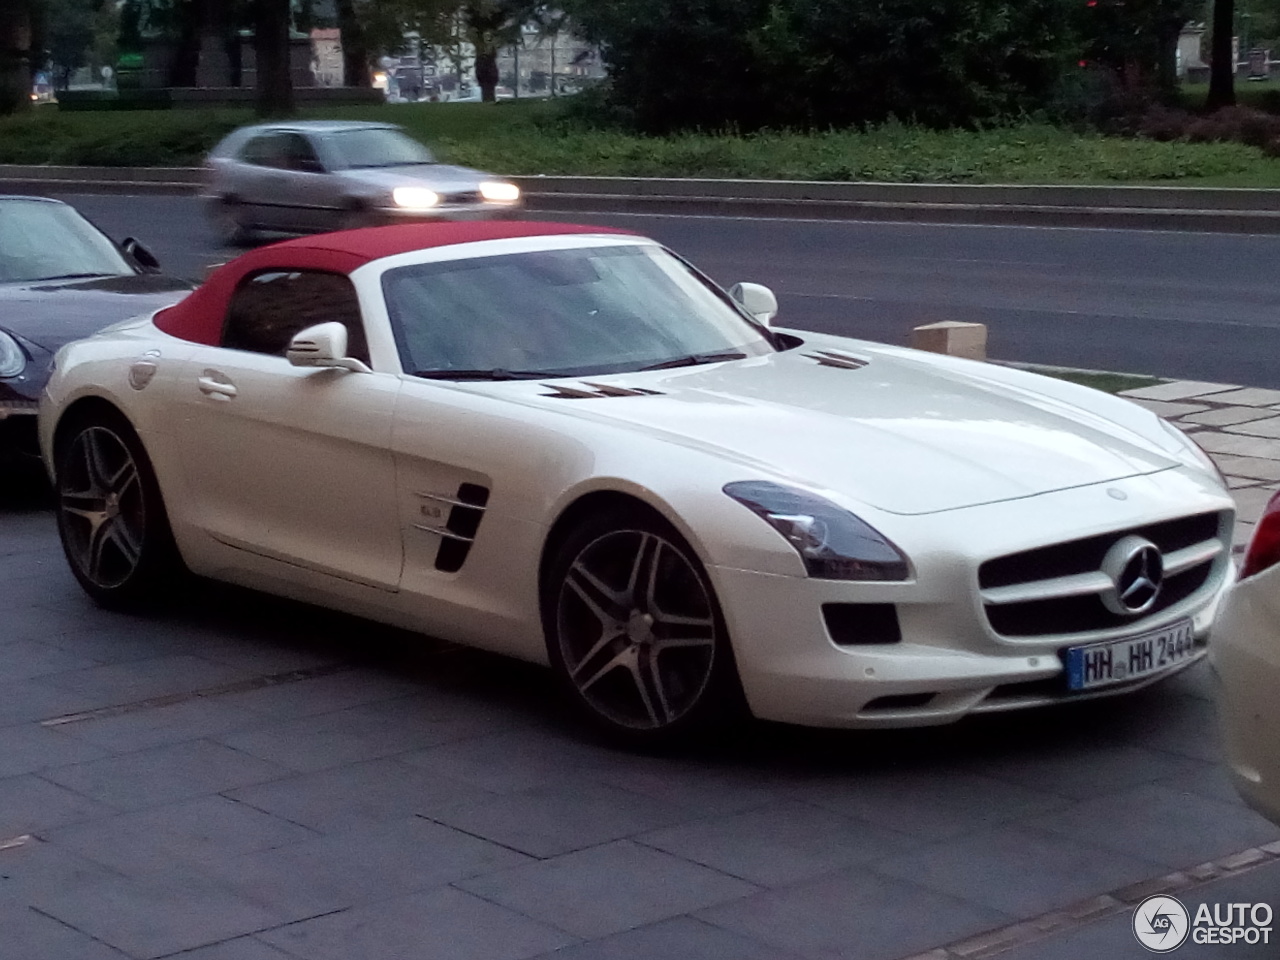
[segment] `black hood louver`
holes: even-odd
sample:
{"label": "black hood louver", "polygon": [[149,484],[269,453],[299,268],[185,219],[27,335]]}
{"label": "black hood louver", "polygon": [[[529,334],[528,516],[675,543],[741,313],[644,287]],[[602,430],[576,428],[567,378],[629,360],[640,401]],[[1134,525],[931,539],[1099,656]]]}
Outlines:
{"label": "black hood louver", "polygon": [[631,388],[593,383],[582,381],[583,385],[586,389],[555,384],[544,384],[551,392],[541,395],[543,396],[567,399],[597,399],[613,397],[631,397],[660,395],[659,391],[640,388]]}
{"label": "black hood louver", "polygon": [[806,358],[814,360],[821,365],[844,369],[859,369],[868,365],[869,361],[852,355],[828,350],[824,350],[813,353],[805,354]]}

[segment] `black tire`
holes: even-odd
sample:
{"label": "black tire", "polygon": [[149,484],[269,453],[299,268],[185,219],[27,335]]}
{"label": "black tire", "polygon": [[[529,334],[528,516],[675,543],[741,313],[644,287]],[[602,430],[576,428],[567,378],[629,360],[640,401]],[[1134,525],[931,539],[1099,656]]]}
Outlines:
{"label": "black tire", "polygon": [[679,532],[656,513],[639,505],[602,512],[583,521],[558,545],[548,565],[542,593],[543,623],[551,664],[568,697],[594,727],[616,743],[638,749],[665,749],[702,741],[747,716],[736,665],[719,604],[702,564]]}
{"label": "black tire", "polygon": [[248,245],[254,240],[254,231],[246,225],[242,204],[234,198],[228,197],[211,201],[208,210],[210,224],[219,242],[226,247],[243,247]]}
{"label": "black tire", "polygon": [[155,605],[170,598],[186,572],[171,531],[161,492],[145,448],[126,419],[116,411],[100,409],[78,416],[61,431],[56,452],[55,507],[60,538],[71,570],[85,592],[104,608],[133,609]]}

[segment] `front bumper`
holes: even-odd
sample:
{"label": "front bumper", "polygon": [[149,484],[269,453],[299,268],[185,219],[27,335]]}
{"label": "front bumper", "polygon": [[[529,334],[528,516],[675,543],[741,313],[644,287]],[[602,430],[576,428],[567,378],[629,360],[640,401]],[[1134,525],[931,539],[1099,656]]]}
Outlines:
{"label": "front bumper", "polygon": [[[1131,632],[1135,637],[1191,616],[1197,648],[1193,656],[1161,672],[1106,687],[1074,692],[1067,689],[1063,651],[1073,644],[1049,639],[994,647],[982,636],[983,624],[959,603],[912,603],[907,588],[897,604],[904,639],[897,643],[839,647],[830,637],[821,614],[822,603],[849,602],[848,585],[719,568],[714,573],[729,626],[744,688],[753,713],[764,719],[814,726],[847,727],[901,727],[946,724],[972,713],[994,712],[1085,700],[1131,692],[1174,675],[1205,656],[1217,595],[1173,615],[1145,621]],[[786,612],[786,625],[778,623],[779,612]]]}
{"label": "front bumper", "polygon": [[[1206,511],[1227,513],[1231,505],[1220,490],[1181,470],[1161,474],[931,515],[895,518],[900,527],[880,527],[913,559],[915,580],[897,583],[828,581],[714,565],[708,569],[718,594],[748,703],[760,718],[806,725],[837,727],[927,726],[952,722],[970,713],[993,712],[1120,695],[1169,677],[1203,658],[1219,603],[1233,575],[1225,545],[1203,587],[1158,613],[1093,633],[1056,633],[1052,622],[1042,635],[1008,637],[994,632],[978,590],[978,568],[984,560],[1039,545],[1073,541],[1083,536],[1132,529],[1159,520]],[[1190,619],[1195,647],[1189,658],[1135,680],[1074,692],[1068,689],[1064,653],[1068,647],[1138,637]],[[822,613],[823,604],[893,605],[900,629],[899,642],[837,644]],[[1124,499],[1107,496],[1107,489],[1125,491]]]}
{"label": "front bumper", "polygon": [[523,203],[481,203],[461,205],[445,205],[424,209],[418,209],[398,207],[378,207],[372,213],[381,225],[391,225],[399,223],[453,221],[471,221],[513,218],[521,212]]}
{"label": "front bumper", "polygon": [[39,458],[39,449],[37,439],[37,402],[24,400],[1,400],[0,405],[0,454],[15,454],[27,457]]}
{"label": "front bumper", "polygon": [[1280,825],[1280,567],[1273,567],[1236,584],[1225,601],[1215,635],[1213,661],[1221,680],[1220,713],[1230,773],[1236,788],[1251,807]]}

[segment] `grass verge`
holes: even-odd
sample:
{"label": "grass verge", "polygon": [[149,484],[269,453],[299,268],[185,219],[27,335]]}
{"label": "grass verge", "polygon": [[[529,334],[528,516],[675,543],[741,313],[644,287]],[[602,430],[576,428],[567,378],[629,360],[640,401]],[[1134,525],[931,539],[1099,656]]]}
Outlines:
{"label": "grass verge", "polygon": [[[435,149],[444,160],[506,174],[707,177],[935,183],[986,183],[1151,184],[1280,187],[1280,160],[1270,159],[1254,148],[1230,143],[1167,143],[1080,134],[1045,125],[1026,125],[978,131],[934,131],[893,123],[866,132],[838,131],[809,134],[769,132],[748,136],[690,134],[668,137],[640,137],[617,132],[568,129],[555,121],[555,102],[522,101],[493,104],[413,104],[305,110],[305,118],[377,119],[398,123]],[[130,166],[195,165],[222,135],[254,119],[248,110],[181,110],[65,113],[46,107],[0,121],[0,163]]]}

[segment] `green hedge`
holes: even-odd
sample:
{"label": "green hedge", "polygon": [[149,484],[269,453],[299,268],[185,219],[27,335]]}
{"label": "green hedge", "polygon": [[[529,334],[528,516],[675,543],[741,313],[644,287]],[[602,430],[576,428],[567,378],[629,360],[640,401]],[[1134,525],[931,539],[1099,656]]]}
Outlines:
{"label": "green hedge", "polygon": [[[429,104],[308,110],[303,116],[393,121],[436,149],[442,159],[504,174],[555,174],[984,183],[1174,183],[1231,186],[1280,186],[1280,160],[1266,159],[1259,150],[1239,144],[1168,142],[1079,134],[1046,125],[1024,125],[976,131],[937,131],[891,123],[863,132],[837,131],[809,134],[765,132],[749,136],[724,136],[694,133],[665,137],[643,137],[612,131],[582,130],[560,123],[555,103],[525,101],[494,104]],[[43,109],[0,120],[0,162],[134,166],[198,164],[210,147],[227,132],[254,119],[246,110],[173,110],[140,112],[68,113]]]}

